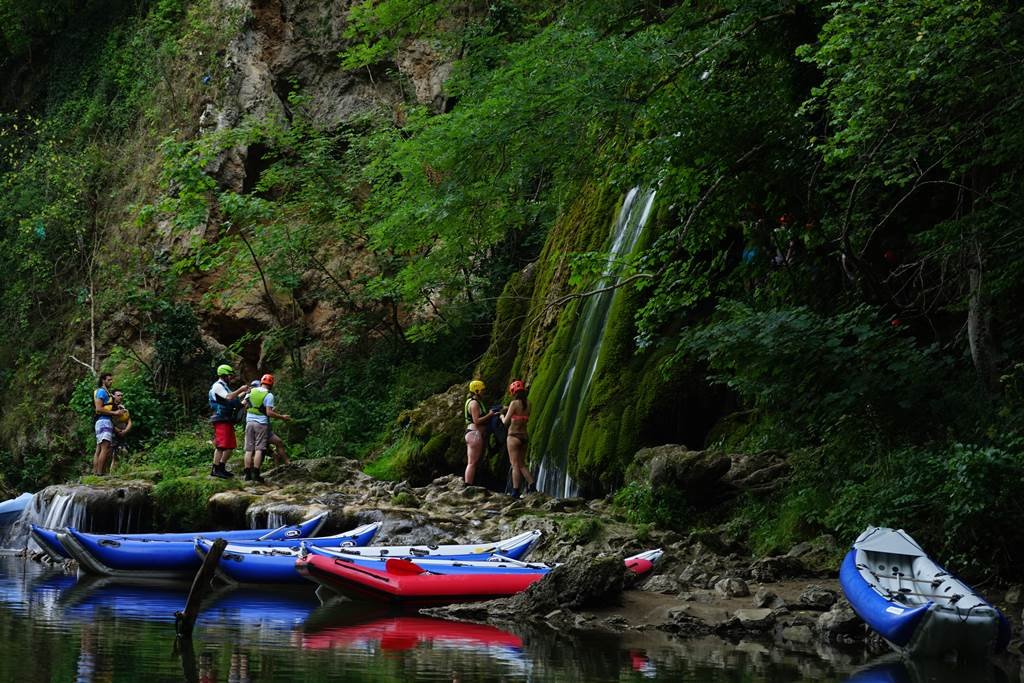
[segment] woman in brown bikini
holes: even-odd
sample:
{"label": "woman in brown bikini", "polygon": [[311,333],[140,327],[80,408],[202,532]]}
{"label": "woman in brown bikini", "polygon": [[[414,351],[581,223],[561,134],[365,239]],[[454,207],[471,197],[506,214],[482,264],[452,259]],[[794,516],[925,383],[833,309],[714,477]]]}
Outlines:
{"label": "woman in brown bikini", "polygon": [[511,381],[508,390],[513,399],[501,419],[508,429],[507,444],[512,470],[513,497],[518,497],[521,491],[522,481],[524,478],[528,484],[527,492],[535,491],[534,481],[526,464],[526,451],[528,442],[527,423],[529,416],[529,409],[525,384],[519,379]]}

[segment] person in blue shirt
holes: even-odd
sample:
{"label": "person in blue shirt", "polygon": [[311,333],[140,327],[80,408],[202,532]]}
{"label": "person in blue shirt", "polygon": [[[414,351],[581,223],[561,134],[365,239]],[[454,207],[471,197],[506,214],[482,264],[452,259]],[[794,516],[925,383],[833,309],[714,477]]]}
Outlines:
{"label": "person in blue shirt", "polygon": [[125,410],[115,406],[112,393],[113,376],[110,372],[99,374],[98,386],[93,395],[94,419],[94,428],[96,443],[93,459],[93,475],[104,476],[108,472],[115,434],[112,418]]}

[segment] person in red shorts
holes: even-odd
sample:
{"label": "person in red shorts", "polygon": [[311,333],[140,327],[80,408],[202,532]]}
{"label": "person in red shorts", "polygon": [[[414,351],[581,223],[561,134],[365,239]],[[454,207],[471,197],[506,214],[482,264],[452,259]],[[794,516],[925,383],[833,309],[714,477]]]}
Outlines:
{"label": "person in red shorts", "polygon": [[214,446],[213,463],[210,476],[221,478],[230,478],[234,476],[225,466],[237,444],[235,430],[235,423],[241,407],[240,396],[248,389],[244,384],[235,390],[230,390],[229,381],[235,374],[231,366],[223,364],[217,367],[218,379],[212,385],[208,395],[210,407],[213,412],[210,419],[214,428]]}

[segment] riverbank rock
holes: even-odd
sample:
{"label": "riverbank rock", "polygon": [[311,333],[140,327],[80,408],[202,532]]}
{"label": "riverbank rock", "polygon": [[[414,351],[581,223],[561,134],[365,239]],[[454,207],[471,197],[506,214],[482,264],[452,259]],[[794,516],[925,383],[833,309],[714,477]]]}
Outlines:
{"label": "riverbank rock", "polygon": [[620,556],[608,556],[593,558],[580,555],[551,571],[546,577],[530,586],[527,590],[511,597],[469,605],[456,605],[420,610],[425,614],[441,617],[477,621],[506,622],[524,620],[561,620],[566,612],[591,607],[605,607],[616,602],[623,589],[625,570]]}
{"label": "riverbank rock", "polygon": [[854,611],[845,598],[841,598],[832,606],[830,610],[821,614],[817,621],[818,636],[822,641],[833,643],[849,643],[859,639],[863,639],[866,633],[866,625]]}
{"label": "riverbank rock", "polygon": [[800,595],[799,600],[800,605],[805,608],[819,610],[827,610],[833,606],[837,600],[837,594],[834,590],[827,589],[817,585],[811,585]]}
{"label": "riverbank rock", "polygon": [[750,591],[746,582],[741,579],[735,578],[726,578],[718,581],[715,585],[715,591],[723,597],[745,597],[750,595]]}

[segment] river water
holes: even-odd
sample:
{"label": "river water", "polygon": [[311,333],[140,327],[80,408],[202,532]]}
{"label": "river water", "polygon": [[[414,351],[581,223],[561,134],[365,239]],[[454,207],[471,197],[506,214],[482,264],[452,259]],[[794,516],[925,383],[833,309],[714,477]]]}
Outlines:
{"label": "river water", "polygon": [[186,585],[114,582],[90,577],[78,578],[21,558],[0,556],[0,681],[128,681],[232,681],[537,681],[848,681],[1005,681],[1018,679],[989,664],[966,671],[942,666],[930,670],[908,667],[890,658],[865,663],[861,657],[812,650],[805,654],[786,653],[755,642],[730,643],[719,639],[681,640],[656,631],[623,635],[575,635],[518,627],[508,630],[392,612],[351,603],[322,606],[309,589],[285,590],[226,589],[213,592],[205,602],[190,645],[175,647],[173,613],[185,605]]}

